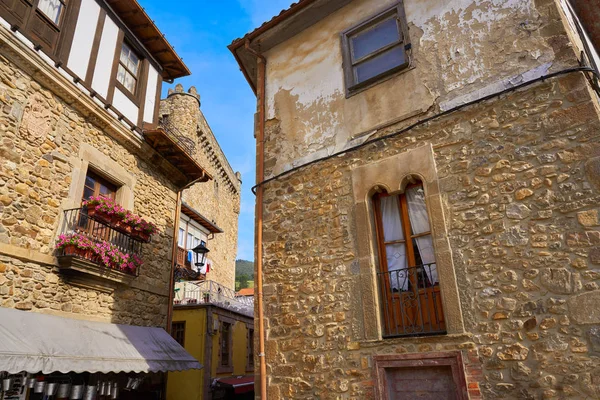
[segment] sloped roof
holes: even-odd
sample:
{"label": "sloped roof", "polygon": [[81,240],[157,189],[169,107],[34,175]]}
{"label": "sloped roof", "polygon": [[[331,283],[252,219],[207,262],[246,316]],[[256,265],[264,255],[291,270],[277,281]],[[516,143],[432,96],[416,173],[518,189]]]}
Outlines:
{"label": "sloped roof", "polygon": [[[256,93],[257,64],[256,57],[251,51],[264,52],[289,39],[352,1],[353,0],[300,0],[283,10],[276,16],[242,37],[234,40],[228,47],[234,56],[252,89]],[[246,42],[251,49],[246,48]]]}
{"label": "sloped roof", "polygon": [[255,292],[254,288],[246,288],[239,290],[236,294],[236,296],[254,296],[254,292]]}
{"label": "sloped roof", "polygon": [[162,67],[164,71],[162,75],[164,79],[173,79],[185,76],[190,75],[190,71],[168,41],[145,11],[136,0],[106,0],[106,2],[123,22],[141,42],[144,46]]}

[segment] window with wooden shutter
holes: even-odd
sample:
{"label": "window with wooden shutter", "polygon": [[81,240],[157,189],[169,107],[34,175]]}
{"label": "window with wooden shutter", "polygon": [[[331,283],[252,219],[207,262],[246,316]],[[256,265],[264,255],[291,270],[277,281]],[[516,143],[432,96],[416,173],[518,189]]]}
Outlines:
{"label": "window with wooden shutter", "polygon": [[21,30],[24,35],[40,48],[49,54],[55,54],[58,47],[60,35],[66,10],[67,4],[65,0],[0,0],[0,15],[10,23],[15,30]]}
{"label": "window with wooden shutter", "polygon": [[0,15],[10,24],[14,27],[20,28],[24,27],[26,23],[32,8],[32,2],[25,0],[0,0]]}
{"label": "window with wooden shutter", "polygon": [[374,198],[374,204],[380,262],[378,275],[384,331],[383,337],[407,336],[445,333],[445,326],[438,274],[429,220],[422,183],[418,182],[407,187],[404,193],[396,194],[379,193]]}

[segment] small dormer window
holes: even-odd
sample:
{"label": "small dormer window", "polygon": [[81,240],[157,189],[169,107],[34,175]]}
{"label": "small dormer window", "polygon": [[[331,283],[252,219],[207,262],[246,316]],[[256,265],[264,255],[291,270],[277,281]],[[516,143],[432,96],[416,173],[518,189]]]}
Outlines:
{"label": "small dormer window", "polygon": [[38,7],[39,10],[55,24],[59,26],[61,16],[63,11],[65,7],[64,1],[60,0],[39,0]]}
{"label": "small dormer window", "polygon": [[342,34],[342,44],[344,60],[344,69],[347,91],[347,95],[351,95],[357,91],[378,82],[399,71],[406,69],[409,65],[409,55],[410,45],[406,20],[404,14],[403,3],[399,2],[393,7],[349,29]]}
{"label": "small dormer window", "polygon": [[135,94],[137,84],[140,62],[140,58],[125,41],[122,46],[117,75],[117,81],[127,90],[132,94]]}

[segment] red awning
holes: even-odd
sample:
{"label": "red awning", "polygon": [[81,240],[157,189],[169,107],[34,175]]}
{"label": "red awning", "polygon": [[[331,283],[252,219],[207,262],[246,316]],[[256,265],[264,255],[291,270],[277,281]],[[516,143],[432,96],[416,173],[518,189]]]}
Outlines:
{"label": "red awning", "polygon": [[254,376],[239,376],[241,377],[223,378],[219,378],[218,381],[221,385],[227,385],[233,387],[235,394],[239,394],[248,393],[254,391],[254,386],[255,380]]}

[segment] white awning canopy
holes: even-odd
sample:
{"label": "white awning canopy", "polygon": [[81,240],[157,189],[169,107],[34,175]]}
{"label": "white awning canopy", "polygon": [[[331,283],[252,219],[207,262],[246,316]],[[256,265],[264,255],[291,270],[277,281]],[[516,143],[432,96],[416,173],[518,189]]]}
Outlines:
{"label": "white awning canopy", "polygon": [[112,372],[158,372],[177,371],[202,368],[201,364],[182,347],[162,328],[112,324],[71,319],[31,312],[26,312],[0,307],[0,371],[15,373],[25,371],[30,373],[75,372],[107,373]]}

